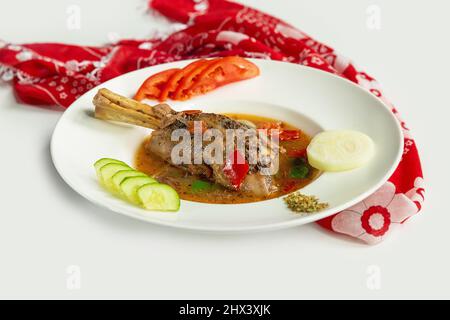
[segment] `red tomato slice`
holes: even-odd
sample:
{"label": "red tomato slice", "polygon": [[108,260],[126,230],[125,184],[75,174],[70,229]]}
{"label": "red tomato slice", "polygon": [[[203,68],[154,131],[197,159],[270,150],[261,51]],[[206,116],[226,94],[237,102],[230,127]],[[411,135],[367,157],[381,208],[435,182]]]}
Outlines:
{"label": "red tomato slice", "polygon": [[194,83],[197,79],[200,74],[211,64],[218,59],[211,59],[213,60],[208,60],[204,61],[201,63],[189,73],[185,75],[178,86],[178,87],[173,94],[173,99],[176,100],[185,100],[189,99],[189,97],[186,93],[186,92]]}
{"label": "red tomato slice", "polygon": [[168,80],[172,75],[180,69],[169,69],[155,74],[146,79],[141,86],[135,95],[133,99],[140,101],[145,98],[154,99],[158,99]]}
{"label": "red tomato slice", "polygon": [[202,64],[206,61],[205,59],[201,59],[193,62],[189,64],[182,69],[172,75],[169,79],[166,86],[164,88],[161,92],[161,93],[158,100],[162,102],[168,99],[168,97],[172,95],[177,89],[180,84],[182,79],[187,75],[192,72],[195,68]]}
{"label": "red tomato slice", "polygon": [[259,70],[257,66],[244,58],[232,56],[223,58],[217,60],[202,71],[197,80],[195,80],[193,85],[187,90],[187,95],[190,97],[206,93],[219,87],[230,83],[248,79],[255,77],[259,75]]}

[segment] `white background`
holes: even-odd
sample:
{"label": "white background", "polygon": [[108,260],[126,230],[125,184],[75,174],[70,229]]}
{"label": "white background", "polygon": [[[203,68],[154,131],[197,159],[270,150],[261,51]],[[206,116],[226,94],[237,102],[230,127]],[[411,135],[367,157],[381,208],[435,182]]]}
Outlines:
{"label": "white background", "polygon": [[[450,6],[447,0],[410,1],[406,0],[357,0],[325,1],[253,0],[244,2],[284,19],[350,57],[382,83],[388,96],[395,102],[414,134],[421,152],[427,183],[427,199],[423,212],[382,244],[372,247],[328,233],[313,225],[268,233],[226,236],[195,234],[151,225],[109,212],[86,201],[65,185],[52,166],[49,150],[49,140],[61,112],[17,104],[8,85],[0,85],[0,164],[2,169],[0,188],[0,297],[5,298],[240,298],[294,299],[309,298],[450,298],[450,269],[449,246],[450,210],[448,206],[448,128],[450,109],[448,96],[450,44],[448,39]],[[166,26],[165,22],[145,13],[145,0],[122,1],[116,0],[28,1],[2,1],[0,15],[0,39],[11,42],[54,41],[95,45],[104,43],[115,37],[145,37]],[[68,6],[75,4],[81,7],[81,30],[67,30],[66,23]],[[368,5],[378,5],[381,10],[381,30],[371,30],[366,25]],[[67,268],[72,265],[80,266],[81,274],[81,289],[73,291],[67,288]],[[380,290],[371,290],[367,283],[371,265],[379,269],[381,277]]]}

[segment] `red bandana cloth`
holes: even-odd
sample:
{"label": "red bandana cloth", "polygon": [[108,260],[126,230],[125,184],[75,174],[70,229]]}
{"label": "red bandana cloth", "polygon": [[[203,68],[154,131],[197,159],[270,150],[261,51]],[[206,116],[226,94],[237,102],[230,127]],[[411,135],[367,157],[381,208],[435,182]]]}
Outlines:
{"label": "red bandana cloth", "polygon": [[371,245],[380,242],[394,229],[420,211],[424,198],[424,192],[421,166],[415,143],[408,129],[390,102],[386,100],[374,78],[356,69],[352,62],[328,46],[313,39],[303,32],[276,18],[251,8],[226,0],[154,0],[149,3],[150,8],[173,20],[186,25],[184,29],[167,37],[143,40],[124,40],[112,45],[101,47],[93,47],[46,43],[15,45],[0,41],[0,78],[12,82],[17,98],[24,103],[36,105],[56,105],[67,107],[82,94],[105,81],[130,71],[162,63],[187,59],[235,55],[246,57],[279,60],[311,67],[337,74],[354,82],[372,93],[389,105],[403,128],[405,140],[405,146],[402,160],[392,177],[381,188],[368,198],[354,206],[318,222],[324,228],[360,239]]}

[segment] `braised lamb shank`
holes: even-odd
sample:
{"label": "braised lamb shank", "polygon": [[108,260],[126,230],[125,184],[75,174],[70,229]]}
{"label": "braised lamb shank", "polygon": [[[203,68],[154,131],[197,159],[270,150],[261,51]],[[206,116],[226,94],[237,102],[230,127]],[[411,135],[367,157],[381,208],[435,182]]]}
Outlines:
{"label": "braised lamb shank", "polygon": [[199,164],[174,164],[171,156],[172,148],[179,143],[171,139],[173,129],[187,129],[193,121],[200,121],[209,129],[213,128],[225,133],[225,129],[251,129],[248,125],[219,114],[196,112],[175,112],[168,104],[159,104],[155,106],[150,106],[122,96],[105,89],[100,89],[93,100],[95,107],[95,117],[99,119],[122,122],[149,128],[154,130],[146,146],[146,151],[158,156],[172,165],[182,168],[190,173],[217,183],[229,189],[237,190],[257,196],[265,196],[276,191],[276,186],[272,185],[271,175],[261,175],[260,170],[261,163],[251,164],[244,181],[238,186],[234,185],[224,170],[225,163]]}

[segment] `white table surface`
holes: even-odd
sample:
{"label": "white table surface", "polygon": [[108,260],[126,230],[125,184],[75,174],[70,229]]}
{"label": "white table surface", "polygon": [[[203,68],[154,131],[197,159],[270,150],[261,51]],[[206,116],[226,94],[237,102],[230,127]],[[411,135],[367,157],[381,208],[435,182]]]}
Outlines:
{"label": "white table surface", "polygon": [[[8,85],[0,85],[0,163],[2,169],[0,191],[0,298],[192,298],[255,299],[354,298],[450,298],[450,271],[449,245],[450,209],[445,204],[447,193],[449,144],[447,132],[450,106],[448,97],[450,45],[448,39],[450,4],[444,0],[415,1],[399,0],[288,1],[251,0],[245,2],[284,19],[344,53],[380,80],[412,129],[421,152],[427,183],[427,200],[423,211],[382,244],[372,247],[332,235],[313,225],[266,233],[227,236],[190,233],[151,225],[109,212],[90,203],[74,192],[63,182],[53,168],[49,151],[49,140],[61,112],[17,104]],[[146,37],[156,28],[163,29],[165,22],[145,14],[145,0],[122,1],[116,0],[90,1],[86,0],[42,1],[2,1],[0,16],[0,38],[12,42],[54,41],[84,44],[101,44],[115,37]],[[81,10],[81,30],[67,30],[67,7],[77,4]],[[366,25],[368,6],[376,4],[381,10],[381,30],[371,30]],[[80,289],[67,286],[72,264],[80,270]],[[368,285],[373,269],[380,275],[380,285],[375,287]]]}

